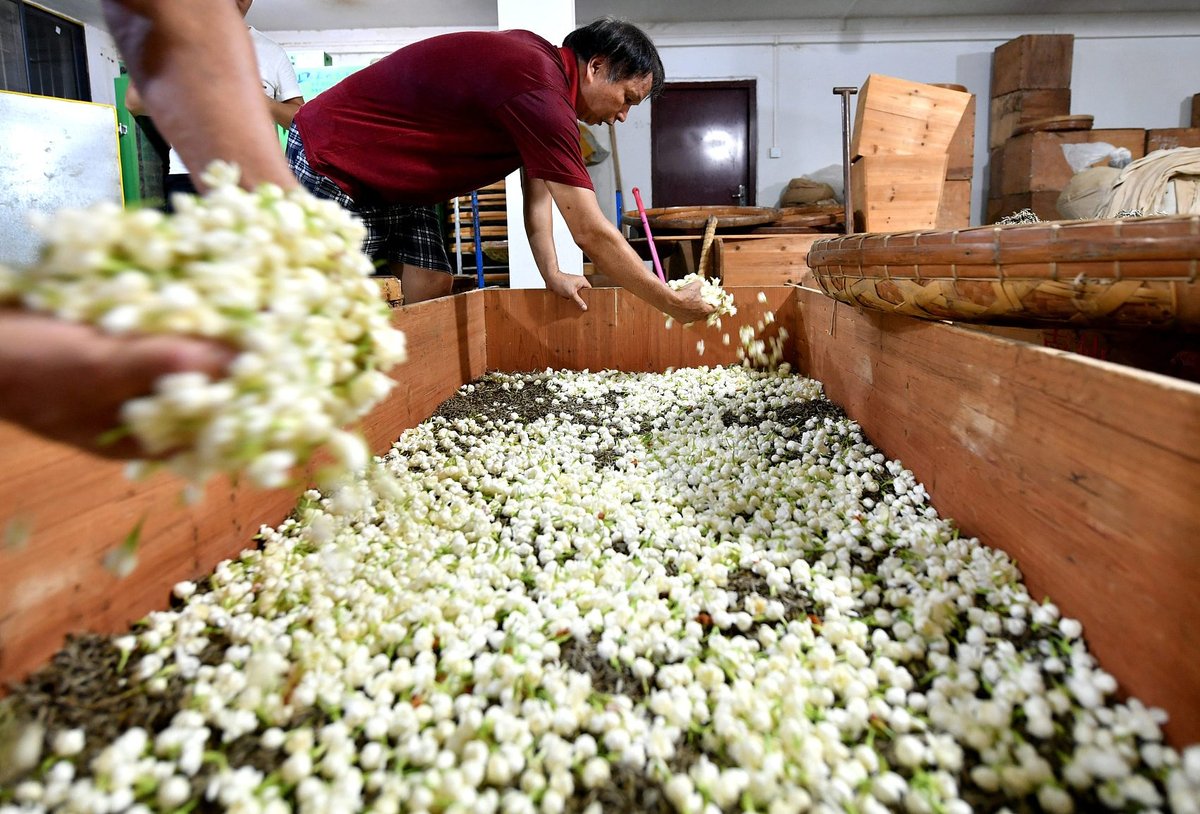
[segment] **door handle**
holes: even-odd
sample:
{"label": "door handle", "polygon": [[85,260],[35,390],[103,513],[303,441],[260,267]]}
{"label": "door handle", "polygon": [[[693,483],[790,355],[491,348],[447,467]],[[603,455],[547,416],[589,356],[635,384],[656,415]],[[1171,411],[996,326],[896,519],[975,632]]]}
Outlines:
{"label": "door handle", "polygon": [[746,184],[739,184],[735,192],[731,194],[731,198],[737,201],[739,205],[745,205],[746,191]]}

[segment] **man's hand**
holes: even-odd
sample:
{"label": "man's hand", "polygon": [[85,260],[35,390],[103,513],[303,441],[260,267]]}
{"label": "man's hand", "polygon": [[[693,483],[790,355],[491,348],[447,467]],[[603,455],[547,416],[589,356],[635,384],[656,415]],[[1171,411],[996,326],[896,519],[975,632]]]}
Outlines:
{"label": "man's hand", "polygon": [[587,305],[579,294],[580,290],[592,287],[584,275],[569,274],[555,270],[546,281],[549,289],[559,296],[565,299],[573,299],[581,310],[587,311]]}
{"label": "man's hand", "polygon": [[161,335],[112,336],[87,326],[24,311],[0,309],[0,416],[44,436],[109,458],[136,458],[145,455],[135,440],[125,437],[106,444],[104,437],[120,425],[119,409],[129,399],[151,394],[156,379],[167,374],[194,370],[219,378],[236,355],[230,348],[212,341]]}
{"label": "man's hand", "polygon": [[701,297],[702,282],[696,281],[676,291],[672,288],[671,304],[662,309],[676,321],[685,324],[703,320],[716,310],[714,306],[704,301]]}

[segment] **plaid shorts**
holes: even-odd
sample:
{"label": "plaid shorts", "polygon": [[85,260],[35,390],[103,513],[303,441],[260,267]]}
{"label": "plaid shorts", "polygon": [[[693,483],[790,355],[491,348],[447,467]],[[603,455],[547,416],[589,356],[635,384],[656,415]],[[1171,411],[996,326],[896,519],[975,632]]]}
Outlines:
{"label": "plaid shorts", "polygon": [[434,206],[380,205],[359,205],[330,179],[311,168],[297,129],[293,124],[288,133],[286,153],[290,168],[301,184],[316,197],[333,200],[362,220],[368,231],[361,250],[376,262],[400,262],[422,268],[448,273],[452,273],[437,211]]}

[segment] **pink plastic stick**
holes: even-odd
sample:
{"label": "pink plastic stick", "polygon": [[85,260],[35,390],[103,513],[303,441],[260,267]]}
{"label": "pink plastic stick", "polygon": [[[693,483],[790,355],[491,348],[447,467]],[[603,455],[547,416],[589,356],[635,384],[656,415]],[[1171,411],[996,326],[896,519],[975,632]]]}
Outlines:
{"label": "pink plastic stick", "polygon": [[645,208],[638,188],[634,187],[632,191],[641,220],[647,239],[655,270],[660,279],[665,283],[665,277],[657,251],[649,224]]}

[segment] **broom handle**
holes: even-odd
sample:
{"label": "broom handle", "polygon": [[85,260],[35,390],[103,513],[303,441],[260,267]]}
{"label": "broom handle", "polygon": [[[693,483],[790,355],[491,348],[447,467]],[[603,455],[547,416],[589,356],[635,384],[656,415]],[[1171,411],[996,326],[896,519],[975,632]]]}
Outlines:
{"label": "broom handle", "polygon": [[653,263],[656,272],[661,281],[665,283],[666,281],[660,259],[656,249],[649,223],[647,214],[638,188],[634,187],[632,191],[640,217],[645,232]]}
{"label": "broom handle", "polygon": [[697,272],[702,278],[707,276],[707,268],[710,264],[709,260],[710,252],[718,222],[718,218],[714,215],[707,219],[703,235],[700,257],[697,266]]}

